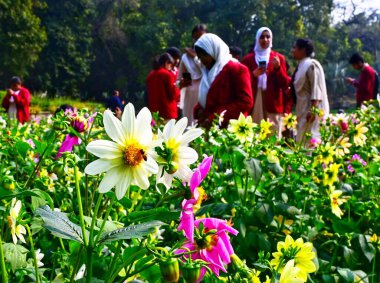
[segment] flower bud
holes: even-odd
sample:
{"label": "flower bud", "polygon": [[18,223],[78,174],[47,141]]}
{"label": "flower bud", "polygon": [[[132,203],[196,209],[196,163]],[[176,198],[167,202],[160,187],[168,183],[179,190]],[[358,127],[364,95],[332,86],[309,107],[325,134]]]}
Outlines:
{"label": "flower bud", "polygon": [[198,264],[187,264],[183,266],[181,270],[182,270],[182,274],[184,279],[186,283],[196,283],[198,280],[200,276],[201,266]]}
{"label": "flower bud", "polygon": [[174,283],[178,282],[179,278],[179,266],[178,259],[174,258],[170,258],[162,261],[161,260],[159,264],[162,276],[164,282],[169,283]]}

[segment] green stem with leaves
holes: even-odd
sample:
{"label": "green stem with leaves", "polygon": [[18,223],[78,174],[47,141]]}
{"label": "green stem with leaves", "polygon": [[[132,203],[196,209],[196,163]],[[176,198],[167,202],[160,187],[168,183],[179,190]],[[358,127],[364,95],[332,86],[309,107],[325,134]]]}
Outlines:
{"label": "green stem with leaves", "polygon": [[31,231],[29,225],[25,225],[26,228],[28,233],[28,236],[31,248],[32,255],[33,257],[34,265],[36,280],[37,283],[41,283],[40,278],[38,271],[38,263],[34,247],[34,244]]}
{"label": "green stem with leaves", "polygon": [[8,276],[5,264],[4,253],[2,245],[2,236],[0,231],[0,262],[1,266],[2,282],[8,282]]}

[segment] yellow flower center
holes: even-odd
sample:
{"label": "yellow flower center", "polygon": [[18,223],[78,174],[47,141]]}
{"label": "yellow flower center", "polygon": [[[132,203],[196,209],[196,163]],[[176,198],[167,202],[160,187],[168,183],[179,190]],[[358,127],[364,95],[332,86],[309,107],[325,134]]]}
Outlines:
{"label": "yellow flower center", "polygon": [[137,166],[144,160],[146,161],[147,160],[147,156],[144,150],[139,146],[135,144],[132,144],[127,146],[125,151],[124,154],[124,161],[125,165],[132,167],[136,167]]}
{"label": "yellow flower center", "polygon": [[204,249],[208,250],[206,251],[211,251],[217,244],[218,239],[218,235],[216,234],[208,234],[207,236],[200,238],[196,239],[195,242],[199,250]]}

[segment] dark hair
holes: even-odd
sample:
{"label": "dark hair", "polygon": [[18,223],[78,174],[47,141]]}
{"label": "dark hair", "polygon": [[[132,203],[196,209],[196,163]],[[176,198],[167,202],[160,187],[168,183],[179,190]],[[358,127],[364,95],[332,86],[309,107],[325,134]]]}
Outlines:
{"label": "dark hair", "polygon": [[349,63],[352,64],[364,63],[364,58],[358,53],[354,53],[349,60]]}
{"label": "dark hair", "polygon": [[17,84],[22,84],[22,82],[21,78],[17,76],[13,76],[10,81],[10,85]]}
{"label": "dark hair", "polygon": [[208,31],[207,26],[204,24],[197,24],[192,30],[192,35],[193,35],[198,32],[203,32],[207,33]]}
{"label": "dark hair", "polygon": [[242,54],[242,49],[240,47],[236,46],[233,46],[229,47],[230,54],[234,55],[235,56],[241,56]]}
{"label": "dark hair", "polygon": [[59,106],[56,110],[54,114],[55,117],[59,112],[63,111],[65,112],[67,110],[72,110],[72,111],[74,110],[73,106],[72,106],[68,104],[63,104]]}
{"label": "dark hair", "polygon": [[158,60],[158,65],[159,67],[163,67],[167,62],[171,62],[169,63],[174,64],[174,60],[172,56],[168,53],[164,53],[162,54],[161,54]]}
{"label": "dark hair", "polygon": [[197,54],[200,54],[206,56],[210,56],[204,49],[196,45],[195,46],[195,50]]}
{"label": "dark hair", "polygon": [[168,48],[166,52],[170,54],[175,60],[178,59],[182,58],[181,57],[181,51],[176,47],[172,47]]}
{"label": "dark hair", "polygon": [[314,51],[314,49],[313,42],[309,39],[303,39],[301,38],[296,40],[295,45],[298,49],[304,49],[307,57],[311,57]]}

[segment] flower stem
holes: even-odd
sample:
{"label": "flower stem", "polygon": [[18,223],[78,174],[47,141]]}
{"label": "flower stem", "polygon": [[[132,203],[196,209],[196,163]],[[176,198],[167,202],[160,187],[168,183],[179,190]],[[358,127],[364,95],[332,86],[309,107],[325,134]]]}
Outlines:
{"label": "flower stem", "polygon": [[89,246],[88,245],[87,237],[86,232],[84,221],[83,207],[82,204],[80,188],[79,183],[78,169],[76,164],[74,164],[74,165],[75,185],[76,189],[78,205],[79,209],[79,213],[80,221],[83,237],[83,239],[85,247]]}
{"label": "flower stem", "polygon": [[4,253],[2,245],[2,236],[0,232],[0,259],[2,278],[2,282],[6,283],[7,281],[8,283],[8,276],[5,264],[4,255]]}
{"label": "flower stem", "polygon": [[371,283],[374,283],[376,278],[375,279],[376,275],[376,257],[377,253],[376,252],[376,248],[375,250],[374,257],[372,263],[372,274]]}
{"label": "flower stem", "polygon": [[99,239],[100,236],[105,226],[107,220],[112,208],[114,201],[114,197],[112,197],[108,206],[104,217],[98,233],[94,242],[96,244]]}
{"label": "flower stem", "polygon": [[37,283],[41,283],[38,271],[38,263],[34,247],[34,244],[31,231],[29,225],[25,225],[26,228],[28,233],[28,236],[31,248],[32,256],[33,254],[34,265],[36,280]]}

